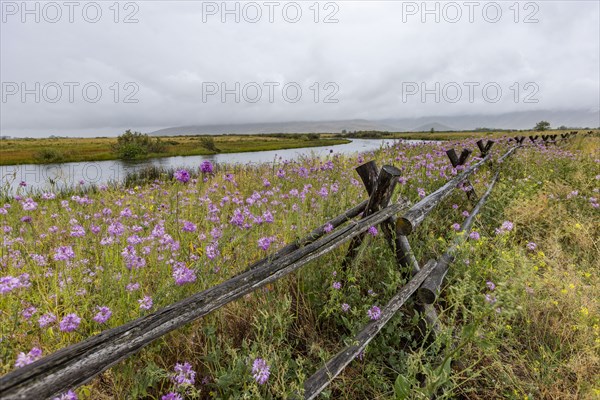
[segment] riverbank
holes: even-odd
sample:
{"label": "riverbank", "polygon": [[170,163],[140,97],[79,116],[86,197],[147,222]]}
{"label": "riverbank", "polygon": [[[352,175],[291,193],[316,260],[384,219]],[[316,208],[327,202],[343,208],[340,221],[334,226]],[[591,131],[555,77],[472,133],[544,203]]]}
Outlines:
{"label": "riverbank", "polygon": [[326,156],[333,154],[350,154],[377,150],[385,146],[393,144],[395,140],[351,139],[350,143],[324,146],[294,148],[274,150],[222,153],[205,155],[173,156],[131,161],[118,159],[110,160],[36,164],[0,165],[0,200],[3,194],[15,194],[17,189],[36,192],[51,190],[67,190],[74,187],[81,189],[82,181],[86,186],[93,185],[104,185],[123,182],[128,175],[153,167],[169,170],[183,168],[195,169],[204,161],[208,161],[218,166],[272,163],[276,160],[298,160],[305,157]]}
{"label": "riverbank", "polygon": [[[287,134],[275,135],[268,134],[264,135],[232,135],[210,136],[178,136],[160,137],[166,151],[159,153],[152,153],[138,159],[140,160],[165,157],[207,155],[289,149],[338,145],[352,142],[345,138],[336,138],[328,134],[320,134],[316,139],[313,135],[293,134]],[[12,139],[0,141],[0,165],[43,164],[55,163],[115,160],[119,158],[117,154],[112,151],[112,146],[117,142],[117,138],[100,137],[102,138],[52,138],[30,139]],[[212,138],[215,146],[219,151],[212,151],[202,146],[202,140],[208,137]]]}

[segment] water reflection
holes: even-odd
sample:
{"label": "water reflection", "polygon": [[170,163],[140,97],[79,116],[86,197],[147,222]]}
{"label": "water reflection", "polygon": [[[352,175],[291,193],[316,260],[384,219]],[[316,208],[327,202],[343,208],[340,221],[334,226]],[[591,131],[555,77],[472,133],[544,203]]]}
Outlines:
{"label": "water reflection", "polygon": [[[127,174],[151,165],[168,168],[177,167],[197,168],[203,160],[208,160],[214,163],[241,164],[256,164],[273,162],[277,159],[294,160],[304,156],[324,156],[330,154],[349,154],[376,150],[383,146],[392,144],[398,140],[353,139],[351,143],[341,145],[280,150],[222,154],[198,156],[178,156],[135,161],[113,160],[103,161],[37,165],[33,164],[6,166],[0,166],[1,187],[6,191],[14,193],[22,181],[28,190],[46,190],[54,186],[58,188],[79,185],[94,184],[99,185],[111,182],[121,182]],[[403,141],[418,143],[421,141]]]}

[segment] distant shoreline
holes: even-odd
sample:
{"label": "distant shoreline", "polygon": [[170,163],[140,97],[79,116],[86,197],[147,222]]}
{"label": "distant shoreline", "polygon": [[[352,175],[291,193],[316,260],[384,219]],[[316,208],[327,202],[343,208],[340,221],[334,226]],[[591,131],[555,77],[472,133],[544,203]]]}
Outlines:
{"label": "distant shoreline", "polygon": [[[320,133],[292,134],[288,133],[272,134],[253,134],[194,135],[176,136],[152,136],[152,138],[160,138],[165,146],[165,151],[160,153],[150,153],[134,160],[182,156],[193,156],[304,148],[324,146],[331,146],[350,143],[352,139],[397,139],[431,141],[445,141],[475,138],[493,139],[508,136],[522,136],[565,133],[573,130],[549,130],[544,132],[532,131],[516,131],[478,132],[468,131],[430,132],[399,132],[365,131],[346,133]],[[0,166],[12,165],[35,164],[40,165],[73,162],[82,162],[116,160],[121,159],[111,148],[117,141],[117,137],[79,138],[55,137],[51,138],[0,139]],[[202,139],[211,138],[219,151],[212,151],[202,146]],[[600,129],[590,130],[597,133]],[[578,130],[583,133],[589,130]]]}
{"label": "distant shoreline", "polygon": [[[151,153],[135,159],[142,160],[167,157],[207,155],[275,150],[337,145],[351,143],[350,139],[335,137],[330,134],[306,134],[289,134],[279,135],[268,134],[264,135],[222,135],[210,136],[214,141],[216,147],[220,151],[212,151],[202,146],[200,141],[207,135],[189,136],[172,136],[160,137],[165,146],[165,151],[160,153]],[[118,153],[113,152],[112,147],[117,141],[117,137],[103,138],[53,138],[31,139],[5,139],[0,141],[0,165],[47,164],[115,160],[119,159]]]}

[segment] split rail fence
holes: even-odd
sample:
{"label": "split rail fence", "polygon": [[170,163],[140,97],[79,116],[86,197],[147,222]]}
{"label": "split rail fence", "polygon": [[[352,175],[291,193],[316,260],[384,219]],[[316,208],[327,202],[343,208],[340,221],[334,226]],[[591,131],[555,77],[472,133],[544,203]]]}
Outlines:
{"label": "split rail fence", "polygon": [[[350,241],[344,266],[352,260],[370,227],[379,225],[395,255],[398,267],[407,272],[409,280],[385,306],[379,319],[369,323],[355,336],[354,340],[304,382],[304,399],[314,399],[359,354],[408,299],[416,292],[415,308],[422,316],[422,323],[434,332],[438,326],[437,315],[432,305],[436,298],[458,245],[467,235],[457,236],[456,241],[437,261],[431,260],[421,267],[417,261],[407,238],[437,206],[461,184],[468,184],[467,196],[475,207],[460,229],[468,233],[477,214],[488,198],[499,176],[499,167],[485,193],[479,199],[467,179],[491,159],[492,140],[485,143],[480,140],[477,144],[481,153],[481,159],[467,168],[463,167],[473,151],[465,149],[458,156],[453,149],[446,152],[453,166],[462,169],[461,173],[411,207],[403,201],[390,204],[391,199],[401,171],[392,165],[384,165],[379,172],[374,161],[367,162],[356,169],[369,195],[369,199],[364,201],[315,229],[305,237],[285,246],[271,255],[251,265],[242,273],[224,282],[150,314],[57,351],[31,364],[11,372],[0,379],[0,392],[3,399],[37,399],[48,398],[84,384],[120,361],[130,356],[160,337],[290,273]],[[523,144],[525,137],[516,139],[518,143],[493,163],[498,166]],[[325,227],[331,224],[335,229],[328,234]]]}

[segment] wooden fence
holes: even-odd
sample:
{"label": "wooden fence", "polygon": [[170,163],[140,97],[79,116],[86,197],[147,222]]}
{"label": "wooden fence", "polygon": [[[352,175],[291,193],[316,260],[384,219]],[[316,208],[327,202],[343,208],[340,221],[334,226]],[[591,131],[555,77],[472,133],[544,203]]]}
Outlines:
{"label": "wooden fence", "polygon": [[[150,314],[57,351],[31,364],[11,372],[0,379],[0,391],[3,399],[35,399],[48,398],[89,382],[94,377],[164,335],[278,279],[350,241],[345,264],[352,260],[370,227],[379,225],[395,255],[398,266],[410,274],[408,281],[382,310],[381,318],[366,325],[356,336],[351,346],[346,347],[309,378],[304,385],[304,398],[313,399],[358,355],[409,298],[417,291],[415,307],[422,315],[424,324],[434,330],[438,325],[436,313],[432,305],[439,291],[456,247],[467,235],[457,236],[456,241],[438,261],[431,260],[421,267],[413,255],[407,238],[436,206],[462,183],[468,183],[468,177],[491,160],[492,141],[477,143],[482,158],[469,167],[463,168],[472,151],[466,149],[458,156],[453,149],[447,152],[453,166],[463,169],[461,173],[411,207],[403,201],[389,204],[400,174],[398,169],[390,165],[383,166],[379,172],[374,161],[363,164],[356,169],[366,188],[369,198],[315,229],[306,236],[247,267],[244,272],[224,282]],[[493,178],[485,194],[479,199],[472,188],[466,192],[475,207],[460,229],[468,232],[474,219],[498,180],[499,170]],[[494,163],[498,166],[523,144],[524,137]],[[335,229],[327,234],[325,227],[330,224]]]}
{"label": "wooden fence", "polygon": [[[531,143],[542,143],[546,145],[551,144],[558,144],[558,143],[569,139],[578,135],[579,131],[572,131],[567,133],[559,134],[552,134],[530,135],[528,136]],[[523,136],[517,136],[513,138],[510,138],[508,142],[513,141],[520,145],[523,145],[525,140],[527,137]],[[588,136],[593,134],[593,131],[589,131],[584,135]],[[537,142],[536,141],[541,138],[541,141]]]}

